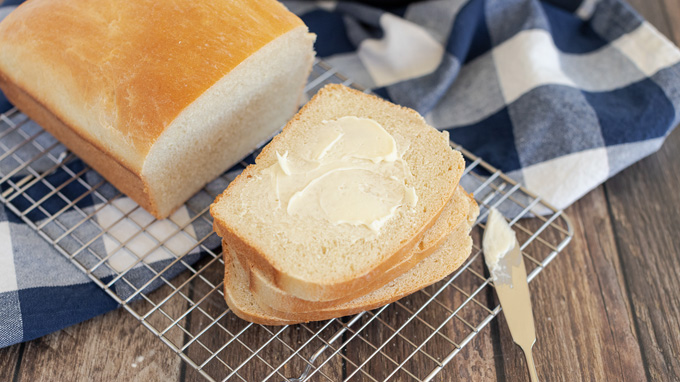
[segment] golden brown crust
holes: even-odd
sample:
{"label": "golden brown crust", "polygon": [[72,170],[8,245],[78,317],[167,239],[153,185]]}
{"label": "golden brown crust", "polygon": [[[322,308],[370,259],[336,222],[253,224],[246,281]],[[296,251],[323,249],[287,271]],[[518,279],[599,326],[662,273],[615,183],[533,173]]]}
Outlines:
{"label": "golden brown crust", "polygon": [[[301,317],[296,316],[297,320],[292,320],[296,323],[323,320],[356,314],[361,312],[375,309],[391,303],[403,298],[431,285],[441,280],[439,279],[434,279],[420,285],[418,289],[414,290],[407,290],[400,293],[393,295],[388,298],[382,300],[378,300],[362,306],[356,306],[348,309],[344,309],[336,311],[321,312],[316,314],[306,315],[304,312]],[[455,262],[451,267],[451,269],[457,269],[467,260],[470,254],[469,249],[464,255],[456,258]],[[472,240],[469,236],[463,239],[469,241],[469,248],[471,248]],[[289,323],[292,321],[289,319],[284,319],[280,318],[279,320],[284,320]]]}
{"label": "golden brown crust", "polygon": [[146,0],[103,2],[80,0],[32,0],[23,3],[0,23],[0,85],[17,107],[40,124],[119,189],[157,218],[165,218],[171,213],[166,206],[159,206],[142,173],[150,149],[178,115],[222,78],[266,45],[283,35],[305,24],[276,0],[230,0],[220,1]]}
{"label": "golden brown crust", "polygon": [[275,326],[279,326],[291,324],[300,323],[300,321],[293,321],[282,319],[250,314],[238,308],[238,304],[234,303],[230,294],[227,282],[225,280],[224,285],[224,292],[225,300],[230,309],[235,315],[244,320],[258,324],[264,325]]}
{"label": "golden brown crust", "polygon": [[[275,0],[235,0],[220,2],[209,1],[149,0],[98,2],[79,0],[32,0],[21,5],[0,24],[0,47],[19,58],[32,58],[19,67],[5,68],[12,79],[67,125],[76,129],[92,144],[98,141],[87,128],[76,123],[86,116],[91,121],[107,121],[100,129],[113,129],[124,143],[143,158],[168,125],[180,112],[245,59],[279,36],[304,23]],[[66,95],[39,89],[41,76],[48,78],[54,88],[68,90]],[[139,169],[138,163],[131,163],[115,153],[109,153],[120,163],[131,169]],[[66,112],[60,107],[65,105],[70,109]]]}
{"label": "golden brown crust", "polygon": [[159,217],[156,206],[149,197],[146,184],[141,176],[127,169],[114,160],[106,153],[82,138],[75,130],[68,126],[36,100],[0,73],[0,86],[9,100],[32,119],[61,142],[80,158],[117,187],[122,192],[126,194],[154,216]]}

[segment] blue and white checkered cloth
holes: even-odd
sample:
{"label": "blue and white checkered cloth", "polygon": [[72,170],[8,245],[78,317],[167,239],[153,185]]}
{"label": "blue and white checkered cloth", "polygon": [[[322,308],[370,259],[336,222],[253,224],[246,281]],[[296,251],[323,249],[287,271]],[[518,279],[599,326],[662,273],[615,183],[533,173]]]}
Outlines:
{"label": "blue and white checkered cloth", "polygon": [[[316,47],[318,55],[343,73],[389,100],[419,110],[434,127],[449,130],[452,139],[507,173],[556,206],[565,207],[630,164],[658,150],[667,135],[680,120],[680,51],[620,0],[426,0],[384,9],[358,3],[340,2],[284,1],[287,6],[301,17],[318,36]],[[0,206],[0,347],[29,340],[116,308],[114,301],[10,212]],[[0,97],[0,111],[10,106]],[[13,8],[0,8],[0,18]],[[162,235],[164,228],[159,225],[157,234]]]}

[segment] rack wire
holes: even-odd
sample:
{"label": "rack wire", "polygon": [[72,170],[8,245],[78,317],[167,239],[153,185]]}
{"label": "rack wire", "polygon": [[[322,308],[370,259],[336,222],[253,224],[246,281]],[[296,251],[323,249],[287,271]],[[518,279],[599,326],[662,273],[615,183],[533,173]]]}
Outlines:
{"label": "rack wire", "polygon": [[[463,153],[468,165],[461,182],[468,192],[472,192],[480,206],[480,216],[472,233],[474,239],[473,252],[463,266],[447,278],[408,297],[378,309],[343,318],[283,327],[262,326],[239,320],[226,306],[222,290],[224,265],[219,239],[212,230],[208,206],[256,153],[208,185],[167,220],[157,221],[72,154],[60,143],[17,109],[0,115],[0,200],[182,358],[185,362],[211,381],[314,381],[357,380],[430,381],[445,368],[451,368],[453,358],[498,315],[501,309],[494,297],[493,285],[483,264],[479,232],[490,207],[496,207],[509,217],[517,234],[531,281],[562,251],[574,234],[568,217],[478,157],[452,142],[451,146]],[[317,60],[305,91],[310,96],[327,83],[340,83],[364,90],[323,62]]]}

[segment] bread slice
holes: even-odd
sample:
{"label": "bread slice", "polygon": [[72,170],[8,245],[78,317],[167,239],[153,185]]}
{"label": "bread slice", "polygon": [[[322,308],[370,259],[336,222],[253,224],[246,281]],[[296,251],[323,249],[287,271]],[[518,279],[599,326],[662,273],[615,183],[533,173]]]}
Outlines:
{"label": "bread slice", "polygon": [[271,136],[294,115],[313,62],[314,37],[300,19],[275,0],[228,0],[224,1],[146,0],[100,2],[81,0],[31,0],[23,3],[0,23],[0,86],[11,102],[58,139],[119,189],[156,217],[165,218],[210,181],[221,174]]}
{"label": "bread slice", "polygon": [[264,325],[281,325],[294,324],[302,321],[287,320],[277,317],[268,316],[257,303],[250,292],[248,274],[240,264],[235,256],[233,256],[228,245],[223,240],[223,256],[225,264],[224,294],[225,300],[230,309],[239,317],[247,321]]}
{"label": "bread slice", "polygon": [[[257,268],[280,289],[299,298],[312,301],[325,301],[339,299],[351,294],[363,285],[370,283],[405,257],[433,224],[453,194],[464,169],[463,155],[449,147],[448,137],[429,126],[417,112],[340,85],[327,85],[301,110],[258,156],[255,164],[248,167],[216,200],[210,210],[214,220],[214,229],[231,247],[248,258],[250,264]],[[345,116],[368,118],[378,122],[395,140],[413,176],[408,185],[414,187],[418,200],[414,208],[400,207],[382,227],[378,236],[371,239],[364,238],[366,227],[347,224],[333,224],[325,220],[305,218],[287,213],[285,208],[278,208],[268,195],[273,191],[271,181],[262,172],[277,162],[277,154],[289,153],[292,157],[303,149],[311,137],[320,135],[325,121],[338,119]]]}
{"label": "bread slice", "polygon": [[250,289],[258,304],[268,306],[275,310],[287,312],[303,312],[314,311],[341,304],[349,301],[371,292],[381,287],[407,271],[434,252],[460,224],[465,224],[470,208],[469,204],[473,202],[460,185],[451,201],[446,205],[442,213],[432,227],[426,232],[421,240],[403,260],[384,273],[373,282],[358,289],[350,295],[341,299],[330,301],[311,301],[303,300],[286,293],[271,283],[259,269],[249,266],[246,260],[235,251],[234,253],[239,261],[249,272]]}
{"label": "bread slice", "polygon": [[225,280],[225,300],[232,311],[241,318],[248,321],[265,325],[282,325],[322,320],[350,315],[369,310],[388,304],[415,292],[442,279],[457,269],[469,256],[472,246],[472,240],[469,234],[471,226],[470,221],[474,222],[478,213],[478,209],[475,203],[471,209],[471,213],[465,223],[460,225],[433,254],[420,262],[409,271],[377,290],[346,303],[317,311],[297,313],[276,311],[267,306],[259,305],[248,288],[248,278],[246,270],[243,268],[227,243],[223,242],[224,259],[226,267]]}

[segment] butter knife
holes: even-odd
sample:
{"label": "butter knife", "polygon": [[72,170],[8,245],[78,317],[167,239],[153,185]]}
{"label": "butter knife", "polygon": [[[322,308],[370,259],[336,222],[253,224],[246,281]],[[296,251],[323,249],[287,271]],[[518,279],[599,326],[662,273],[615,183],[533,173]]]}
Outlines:
{"label": "butter knife", "polygon": [[521,347],[525,355],[531,382],[539,382],[532,354],[532,348],[536,340],[535,328],[525,265],[515,233],[500,212],[492,207],[488,217],[483,239],[483,247],[485,260],[491,274],[498,297],[514,342]]}

